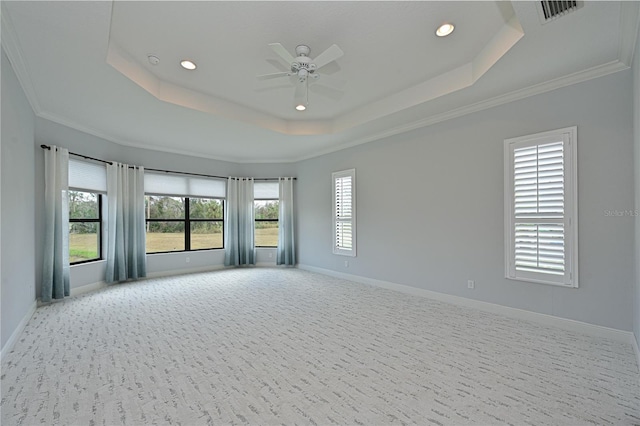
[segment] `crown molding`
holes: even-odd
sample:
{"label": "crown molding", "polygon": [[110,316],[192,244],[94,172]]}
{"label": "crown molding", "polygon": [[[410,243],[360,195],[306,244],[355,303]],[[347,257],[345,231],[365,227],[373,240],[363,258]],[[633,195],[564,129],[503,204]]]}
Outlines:
{"label": "crown molding", "polygon": [[42,109],[33,86],[32,80],[15,33],[15,30],[7,9],[1,1],[0,25],[1,29],[1,44],[7,56],[29,103],[32,109],[36,115],[40,113]]}
{"label": "crown molding", "polygon": [[617,60],[562,77],[514,91],[472,104],[468,105],[395,127],[354,140],[346,144],[342,144],[310,155],[296,158],[293,162],[306,160],[366,143],[400,134],[431,125],[515,101],[600,77],[628,69],[629,66]]}
{"label": "crown molding", "polygon": [[623,1],[621,4],[621,9],[620,36],[618,56],[619,60],[628,66],[632,65],[637,35],[640,28],[640,2],[634,1]]}
{"label": "crown molding", "polygon": [[204,153],[181,149],[168,148],[141,142],[120,139],[111,135],[90,127],[78,123],[61,116],[45,111],[35,114],[41,118],[70,128],[105,140],[121,146],[136,148],[182,155],[210,159],[220,161],[235,163],[240,163],[245,162],[249,163],[254,161],[246,161],[233,157],[223,157],[215,156]]}
{"label": "crown molding", "polygon": [[116,42],[110,32],[106,62],[124,76],[160,101],[227,118],[291,136],[320,135],[335,134],[427,102],[473,85],[480,78],[492,67],[525,35],[516,15],[512,15],[510,19],[503,23],[487,44],[468,62],[462,65],[380,99],[357,107],[351,111],[327,120],[293,120],[279,118],[267,112],[256,110],[244,105],[220,98],[214,95],[196,91],[162,79],[148,70],[131,55],[124,47]]}
{"label": "crown molding", "polygon": [[203,158],[240,164],[254,163],[258,164],[281,163],[293,163],[318,157],[366,143],[382,139],[428,126],[526,98],[628,69],[631,68],[621,61],[614,61],[552,80],[515,91],[486,100],[438,114],[416,121],[365,136],[344,144],[339,144],[327,149],[321,150],[309,155],[291,158],[282,158],[266,160],[258,158],[221,157],[193,151],[163,147],[146,143],[124,140],[49,112],[43,111],[35,114],[39,117],[106,140],[122,146],[144,149]]}
{"label": "crown molding", "polygon": [[617,60],[522,89],[517,90],[485,100],[377,132],[343,143],[338,143],[329,148],[317,151],[312,154],[296,157],[271,159],[228,157],[218,156],[192,151],[159,146],[143,142],[126,140],[74,121],[43,109],[38,99],[9,14],[5,5],[0,2],[2,7],[0,15],[1,23],[1,44],[15,72],[30,105],[36,116],[123,146],[197,157],[240,164],[253,163],[292,163],[306,160],[366,143],[396,135],[515,101],[628,69],[632,63],[637,35],[640,25],[640,2],[622,2],[621,11],[621,35]]}

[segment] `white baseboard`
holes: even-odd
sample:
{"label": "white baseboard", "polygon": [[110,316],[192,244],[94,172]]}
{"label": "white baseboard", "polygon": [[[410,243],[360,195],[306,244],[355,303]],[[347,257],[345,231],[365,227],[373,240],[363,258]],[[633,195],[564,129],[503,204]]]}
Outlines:
{"label": "white baseboard", "polygon": [[640,349],[638,340],[634,334],[632,337],[632,346],[633,346],[636,357],[638,368],[640,372]]}
{"label": "white baseboard", "polygon": [[194,268],[175,270],[170,270],[158,272],[152,272],[147,275],[146,279],[173,276],[177,276],[195,273],[208,272],[222,269],[227,268],[223,265],[211,265],[207,266]]}
{"label": "white baseboard", "polygon": [[[225,268],[225,265],[213,265],[215,266],[210,266],[176,270],[172,270],[149,273],[146,277],[138,279],[143,280],[171,276],[176,276],[202,272],[207,272]],[[70,297],[76,296],[82,294],[95,291],[106,287],[109,285],[105,281],[97,282],[76,287],[70,289]]]}
{"label": "white baseboard", "polygon": [[37,308],[37,300],[34,300],[32,304],[27,312],[13,332],[9,338],[0,352],[0,363],[4,360],[6,355],[12,350],[15,344],[18,340],[28,322],[31,318],[35,312]]}
{"label": "white baseboard", "polygon": [[73,297],[81,294],[98,290],[107,286],[107,284],[104,280],[99,282],[93,283],[70,289],[70,297]]}
{"label": "white baseboard", "polygon": [[[150,273],[144,278],[139,279],[141,280],[173,276],[187,275],[188,274],[214,271],[232,267],[227,267],[223,265],[213,265],[209,266],[176,270],[170,270]],[[70,289],[70,297],[76,296],[82,294],[95,291],[107,287],[108,285],[105,281],[97,282],[76,287]],[[276,267],[275,262],[260,262],[255,265],[255,267]]]}
{"label": "white baseboard", "polygon": [[[636,343],[634,333],[559,317],[496,304],[447,294],[409,286],[335,271],[303,264],[298,264],[297,268],[309,271],[383,288],[423,297],[451,304],[473,308],[486,312],[504,315],[510,317],[525,320],[556,327],[566,330],[609,339],[620,342],[631,344]],[[637,345],[636,354],[638,354]]]}

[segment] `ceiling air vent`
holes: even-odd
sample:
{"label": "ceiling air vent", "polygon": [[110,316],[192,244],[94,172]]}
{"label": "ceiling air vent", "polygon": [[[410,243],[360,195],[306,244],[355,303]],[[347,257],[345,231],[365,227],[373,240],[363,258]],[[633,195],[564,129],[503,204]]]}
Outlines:
{"label": "ceiling air vent", "polygon": [[540,1],[540,6],[539,10],[540,18],[543,24],[549,22],[578,9],[584,5],[583,1],[567,1],[545,0]]}

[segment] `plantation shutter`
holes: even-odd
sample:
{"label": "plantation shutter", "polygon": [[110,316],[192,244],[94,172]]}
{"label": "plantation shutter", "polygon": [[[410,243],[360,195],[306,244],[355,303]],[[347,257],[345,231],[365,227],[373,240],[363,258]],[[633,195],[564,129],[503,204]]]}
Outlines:
{"label": "plantation shutter", "polygon": [[560,132],[555,134],[508,140],[508,169],[510,175],[505,177],[507,197],[505,213],[508,217],[509,227],[505,232],[509,239],[507,243],[507,277],[574,286],[573,273],[573,255],[577,248],[572,246],[575,239],[574,224],[572,220],[575,204],[571,198],[573,194],[573,183],[570,172],[574,166],[566,160],[573,158],[570,148],[572,140],[570,132]]}
{"label": "plantation shutter", "polygon": [[564,183],[563,142],[552,143],[514,149],[514,183],[515,235],[515,269],[559,275],[563,275],[565,270],[564,229],[563,223],[564,209]]}
{"label": "plantation shutter", "polygon": [[346,171],[333,173],[334,219],[334,254],[339,254],[355,256],[355,169]]}

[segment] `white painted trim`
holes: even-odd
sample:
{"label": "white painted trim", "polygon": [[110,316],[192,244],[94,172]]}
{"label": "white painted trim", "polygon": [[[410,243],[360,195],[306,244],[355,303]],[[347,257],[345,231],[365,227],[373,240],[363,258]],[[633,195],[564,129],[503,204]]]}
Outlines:
{"label": "white painted trim", "polygon": [[629,56],[629,49],[633,48],[633,43],[628,43],[618,52],[621,57],[616,60],[581,71],[475,103],[387,129],[359,138],[349,138],[349,142],[336,145],[310,154],[292,158],[273,158],[275,159],[224,157],[198,152],[159,146],[148,143],[126,140],[60,116],[49,111],[42,110],[37,98],[17,41],[14,30],[4,8],[1,15],[2,23],[2,43],[19,81],[36,116],[103,139],[124,146],[210,159],[240,164],[253,163],[293,163],[317,157],[366,143],[385,138],[501,105],[560,88],[628,69],[629,67],[625,62]]}
{"label": "white painted trim", "polygon": [[[225,268],[224,265],[216,265],[214,266],[210,266],[194,268],[175,270],[156,272],[149,273],[147,277],[138,279],[137,281],[143,281],[148,279],[164,277],[185,275],[193,273],[207,272]],[[110,285],[104,281],[98,281],[100,282],[91,283],[76,287],[70,289],[70,297],[74,297],[82,294],[99,290],[107,287]],[[134,280],[126,282],[136,282]]]}
{"label": "white painted trim", "polygon": [[[621,6],[620,33],[618,59],[630,67],[632,64],[635,50],[636,36],[640,27],[640,4],[636,1],[622,1]],[[633,34],[633,37],[624,36],[628,34]]]}
{"label": "white painted trim", "polygon": [[568,86],[629,69],[629,67],[620,61],[616,60],[597,66],[525,88],[517,90],[482,101],[430,116],[425,118],[381,131],[368,136],[353,139],[351,142],[332,147],[304,156],[281,162],[299,162],[363,144],[432,125],[505,104]]}
{"label": "white painted trim", "polygon": [[15,344],[18,340],[28,322],[36,311],[38,305],[35,299],[27,312],[13,332],[5,344],[0,353],[0,362],[3,362],[7,354],[12,351]]}
{"label": "white painted trim", "polygon": [[157,278],[164,277],[185,275],[195,273],[208,272],[222,269],[227,268],[223,265],[211,265],[208,266],[193,268],[155,272],[149,273],[145,279]]}
{"label": "white painted trim", "polygon": [[[221,157],[183,149],[157,146],[152,144],[120,139],[91,127],[76,122],[48,111],[35,112],[37,116],[47,120],[73,129],[111,142],[122,146],[141,149],[146,149],[155,151],[194,157],[206,158],[219,161],[239,163],[241,162],[238,158],[232,157]],[[272,162],[281,162],[273,160]],[[245,161],[248,163],[252,161]]]}
{"label": "white painted trim", "polygon": [[42,110],[39,102],[25,61],[22,55],[20,46],[10,17],[7,8],[2,3],[2,12],[0,15],[0,24],[1,30],[2,46],[14,70],[19,82],[32,109],[36,115]]}
{"label": "white painted trim", "polygon": [[[317,151],[312,154],[294,158],[282,158],[266,160],[260,158],[242,159],[235,157],[223,157],[181,149],[177,149],[139,142],[127,141],[75,122],[47,111],[35,110],[36,116],[123,146],[204,158],[240,164],[251,163],[293,163],[317,157],[366,143],[393,136],[446,121],[529,97],[593,79],[628,69],[627,65],[617,60],[552,80],[485,100],[411,122],[359,138],[354,139],[350,142],[336,145],[326,149]],[[21,74],[16,69],[16,74]]]}
{"label": "white painted trim", "polygon": [[99,282],[91,283],[76,287],[70,289],[70,297],[74,297],[82,294],[99,290],[108,286],[108,285],[104,280]]}
{"label": "white painted trim", "polygon": [[[339,255],[343,256],[356,257],[357,253],[357,191],[356,168],[346,170],[333,172],[331,176],[332,182],[332,214],[333,226],[332,251],[334,255]],[[350,199],[352,208],[351,220],[342,219],[338,220],[337,211],[338,201],[336,198],[336,183],[338,179],[346,178],[347,177],[351,177],[351,195]],[[337,231],[339,221],[351,224],[352,236],[352,246],[350,249],[338,247],[337,240]]]}
{"label": "white painted trim", "polygon": [[636,357],[636,359],[639,372],[640,370],[640,345],[635,335],[636,334],[632,334],[632,346],[634,350]]}
{"label": "white painted trim", "polygon": [[[215,265],[213,266],[209,266],[194,268],[175,270],[156,272],[149,273],[147,277],[141,278],[136,281],[142,281],[150,279],[174,276],[186,275],[195,273],[208,272],[229,268],[235,268],[233,267],[227,267],[223,265]],[[86,293],[96,291],[109,286],[105,281],[101,281],[76,287],[70,289],[70,297],[77,296]],[[273,262],[261,262],[256,264],[255,267],[280,267]],[[126,282],[136,282],[134,280]]]}
{"label": "white painted trim", "polygon": [[[577,232],[578,226],[577,153],[577,126],[572,126],[559,129],[505,139],[504,146],[504,235],[505,261],[505,278],[507,279],[559,286],[570,288],[578,288],[578,236]],[[535,147],[541,144],[564,142],[564,173],[565,193],[564,197],[565,211],[563,217],[555,220],[547,219],[547,223],[564,224],[565,260],[565,270],[563,275],[553,275],[531,271],[519,271],[515,266],[515,225],[518,221],[514,211],[515,196],[514,189],[514,155],[515,149]],[[531,218],[532,223],[539,219]]]}
{"label": "white painted trim", "polygon": [[591,336],[604,338],[629,344],[636,340],[632,332],[620,330],[559,317],[496,304],[428,290],[410,286],[339,272],[298,263],[297,268],[305,270],[378,287],[418,296],[424,297],[446,303],[477,309],[482,311],[506,316],[517,319],[530,321],[549,326],[557,327],[569,331],[583,333]]}

